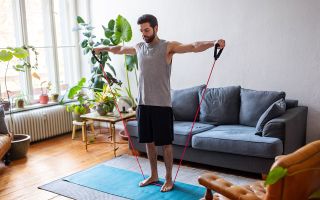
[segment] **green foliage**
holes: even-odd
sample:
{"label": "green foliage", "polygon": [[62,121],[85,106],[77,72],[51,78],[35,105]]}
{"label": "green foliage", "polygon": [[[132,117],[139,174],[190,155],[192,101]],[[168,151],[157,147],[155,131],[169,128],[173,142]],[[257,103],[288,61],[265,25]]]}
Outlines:
{"label": "green foliage", "polygon": [[[24,72],[29,69],[37,69],[38,63],[38,54],[39,54],[33,46],[25,45],[21,47],[11,48],[13,47],[8,47],[0,51],[0,62],[7,62],[7,65],[5,73],[5,86],[7,93],[7,99],[10,99],[6,81],[7,79],[7,72],[9,67],[9,63],[14,60],[12,67],[14,69],[18,72]],[[35,64],[32,66],[28,60],[29,55],[29,51],[32,51],[35,55]],[[1,85],[0,88],[0,102],[4,101],[1,95]]]}
{"label": "green foliage", "polygon": [[320,199],[320,189],[318,189],[318,190],[314,192],[310,195],[309,199],[313,199],[318,200]]}
{"label": "green foliage", "polygon": [[125,55],[126,57],[126,69],[131,72],[135,69],[138,69],[138,65],[137,56],[135,55]]}
{"label": "green foliage", "polygon": [[287,169],[280,167],[276,167],[270,171],[267,176],[266,180],[264,184],[265,186],[267,185],[271,185],[275,183],[287,175]]}
{"label": "green foliage", "polygon": [[[84,114],[88,112],[89,112],[89,108],[92,107],[92,104],[87,95],[85,95],[82,91],[82,90],[85,86],[86,80],[85,78],[81,78],[81,79],[78,83],[78,84],[69,89],[68,94],[69,95],[67,95],[69,99],[76,99],[77,101],[77,103],[68,105],[66,107],[67,112],[73,112],[76,114]],[[63,100],[64,99],[60,100],[63,101]]]}
{"label": "green foliage", "polygon": [[[7,48],[0,51],[0,61],[3,62],[9,62],[14,59],[19,63],[17,64],[12,66],[16,71],[20,72],[24,72],[28,69],[37,69],[38,63],[38,59],[37,57],[39,54],[33,46],[25,45],[25,46],[13,48],[11,47],[7,47]],[[33,65],[31,65],[27,59],[29,56],[29,50],[33,52],[35,55],[35,64]]]}
{"label": "green foliage", "polygon": [[[121,81],[116,79],[116,73],[113,66],[108,62],[112,60],[111,59],[108,53],[109,52],[103,52],[100,56],[101,61],[102,65],[99,65],[99,64],[93,56],[92,56],[90,60],[93,66],[94,66],[91,72],[90,85],[90,87],[98,89],[102,89],[103,85],[107,83],[107,79],[104,77],[104,73],[106,73],[109,80],[110,84],[111,85],[115,84],[121,86]],[[94,28],[90,24],[85,22],[79,15],[77,18],[77,22],[79,27],[76,30],[81,32],[83,34],[84,38],[81,42],[81,44],[80,44],[83,49],[83,54],[87,54],[92,52],[94,48],[102,44],[106,46],[110,45],[111,43],[110,39],[108,38],[102,38],[98,40],[94,34],[93,33]],[[111,73],[108,72],[109,69]]]}
{"label": "green foliage", "polygon": [[[88,54],[90,52],[96,47],[100,45],[108,46],[112,46],[127,42],[129,42],[132,38],[132,29],[130,24],[127,19],[120,15],[118,15],[116,19],[112,19],[108,21],[107,25],[102,26],[104,33],[105,38],[97,39],[92,30],[94,29],[90,24],[85,22],[79,15],[77,18],[77,22],[79,26],[76,30],[81,31],[84,37],[84,38],[81,42],[81,46],[83,49],[84,54]],[[92,55],[90,60],[93,66],[91,73],[90,84],[89,88],[93,88],[94,92],[98,92],[102,90],[104,85],[109,83],[112,87],[115,83],[118,87],[122,85],[122,82],[116,78],[116,72],[114,68],[110,63],[111,59],[108,52],[103,52],[99,55],[102,65],[100,65]],[[127,76],[128,88],[125,89],[127,93],[134,105],[136,105],[135,100],[131,92],[130,81],[128,75],[128,71],[136,71],[138,67],[137,60],[137,56],[133,56],[125,55],[125,67]],[[136,83],[137,81],[137,74],[136,76]],[[105,77],[106,74],[107,80]]]}

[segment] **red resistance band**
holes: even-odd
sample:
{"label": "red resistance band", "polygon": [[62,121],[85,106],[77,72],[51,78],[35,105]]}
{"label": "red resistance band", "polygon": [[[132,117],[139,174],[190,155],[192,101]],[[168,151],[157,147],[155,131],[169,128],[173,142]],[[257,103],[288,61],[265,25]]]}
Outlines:
{"label": "red resistance band", "polygon": [[[211,69],[209,76],[206,83],[205,88],[202,94],[201,100],[199,104],[193,121],[192,126],[189,133],[188,132],[188,137],[182,154],[180,159],[179,164],[173,183],[175,183],[178,174],[186,151],[186,149],[190,141],[192,135],[192,131],[199,113],[201,104],[202,104],[208,85],[209,81],[210,81],[211,77],[215,64],[217,60],[220,56],[223,50],[223,48],[218,50],[219,45],[215,43],[214,58],[214,62]],[[101,62],[96,56],[94,51],[92,51],[92,53],[94,57],[100,64],[101,71],[102,71],[107,82],[110,88],[111,93],[113,97],[113,100],[116,106],[117,110],[118,111],[124,127],[126,136],[128,137],[129,144],[132,148],[132,153],[133,153],[135,157],[141,173],[143,177],[143,179],[145,179],[145,175],[144,174],[140,163],[138,157],[135,152],[136,152],[130,136],[127,129],[126,123],[125,123],[117,103],[116,100],[114,93],[110,85],[110,82],[105,71],[104,72],[104,67]],[[156,183],[152,183],[153,185],[162,186],[161,184]]]}

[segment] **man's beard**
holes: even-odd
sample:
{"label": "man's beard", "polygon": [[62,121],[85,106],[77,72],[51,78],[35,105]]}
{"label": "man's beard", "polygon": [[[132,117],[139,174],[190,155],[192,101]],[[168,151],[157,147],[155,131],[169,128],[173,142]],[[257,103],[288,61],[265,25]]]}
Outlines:
{"label": "man's beard", "polygon": [[143,36],[144,41],[147,43],[151,43],[154,39],[156,35],[155,36],[155,31],[152,36]]}

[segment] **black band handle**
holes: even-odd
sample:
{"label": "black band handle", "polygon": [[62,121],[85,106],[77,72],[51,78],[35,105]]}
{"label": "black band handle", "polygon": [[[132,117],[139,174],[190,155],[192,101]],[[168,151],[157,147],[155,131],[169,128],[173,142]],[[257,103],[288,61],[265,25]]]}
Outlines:
{"label": "black band handle", "polygon": [[217,43],[215,44],[214,57],[216,61],[220,56],[223,50],[223,48],[219,49],[219,52],[218,49],[220,45]]}
{"label": "black band handle", "polygon": [[101,64],[103,63],[101,62],[102,60],[102,54],[100,51],[100,59],[97,57],[94,50],[92,50],[92,54],[93,56],[97,61],[98,62]]}

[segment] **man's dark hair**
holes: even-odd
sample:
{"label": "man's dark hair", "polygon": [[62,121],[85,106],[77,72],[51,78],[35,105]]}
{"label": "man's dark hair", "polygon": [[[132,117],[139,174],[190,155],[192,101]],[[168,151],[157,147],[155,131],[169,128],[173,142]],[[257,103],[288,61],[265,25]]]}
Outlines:
{"label": "man's dark hair", "polygon": [[142,16],[138,18],[137,24],[140,25],[144,23],[147,23],[148,22],[153,29],[156,26],[158,26],[158,22],[156,17],[150,14],[146,14],[142,15]]}

